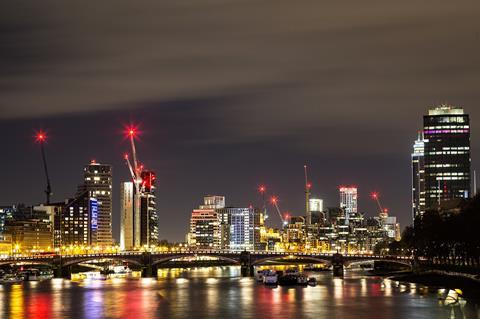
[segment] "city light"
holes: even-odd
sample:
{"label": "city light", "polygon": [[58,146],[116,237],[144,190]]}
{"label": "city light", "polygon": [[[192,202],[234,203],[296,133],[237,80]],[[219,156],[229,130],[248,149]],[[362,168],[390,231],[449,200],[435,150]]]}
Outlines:
{"label": "city light", "polygon": [[41,130],[40,131],[36,133],[35,138],[36,142],[41,143],[45,142],[47,138],[47,136],[45,132]]}

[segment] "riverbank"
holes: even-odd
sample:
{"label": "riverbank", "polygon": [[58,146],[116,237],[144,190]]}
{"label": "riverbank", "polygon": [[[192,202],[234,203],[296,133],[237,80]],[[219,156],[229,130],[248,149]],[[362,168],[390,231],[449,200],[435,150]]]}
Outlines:
{"label": "riverbank", "polygon": [[433,271],[427,271],[416,273],[408,273],[400,275],[396,275],[388,278],[395,281],[415,283],[431,287],[454,289],[461,289],[464,297],[480,300],[480,279],[476,278],[475,276],[463,274],[431,270]]}

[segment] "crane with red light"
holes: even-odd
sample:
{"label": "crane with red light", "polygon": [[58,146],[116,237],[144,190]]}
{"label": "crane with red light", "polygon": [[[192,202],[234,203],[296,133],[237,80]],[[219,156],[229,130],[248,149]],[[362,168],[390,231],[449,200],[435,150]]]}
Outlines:
{"label": "crane with red light", "polygon": [[372,192],[371,194],[371,198],[377,203],[379,210],[379,216],[383,218],[389,217],[388,216],[388,209],[383,207],[380,201],[380,196],[378,192]]}
{"label": "crane with red light", "polygon": [[264,185],[260,185],[258,188],[258,192],[261,194],[262,198],[263,210],[264,218],[265,220],[269,218],[268,217],[266,201],[265,197],[266,193],[266,186]]}
{"label": "crane with red light", "polygon": [[311,187],[312,186],[308,179],[307,169],[307,165],[304,165],[305,186],[305,215],[307,219],[307,225],[309,225],[311,224],[311,220],[310,203],[309,203]]}
{"label": "crane with red light", "polygon": [[44,171],[46,178],[47,185],[45,191],[44,190],[46,197],[46,205],[50,204],[50,198],[53,193],[52,192],[48,169],[45,152],[44,145],[46,141],[47,137],[46,133],[41,130],[35,134],[37,135],[35,136],[36,142],[40,144],[41,153],[44,169]]}
{"label": "crane with red light", "polygon": [[[127,166],[131,175],[134,186],[135,192],[134,197],[134,234],[140,234],[141,228],[141,218],[140,214],[141,198],[140,200],[141,192],[141,185],[142,183],[141,172],[139,169],[137,158],[135,143],[135,139],[137,135],[137,128],[133,126],[126,127],[126,134],[130,141],[132,151],[133,163],[133,168],[131,162],[129,158],[129,154],[127,152],[124,156]],[[134,245],[138,247],[140,244],[140,236],[134,236]]]}
{"label": "crane with red light", "polygon": [[287,220],[289,216],[287,214],[286,217],[284,217],[281,212],[278,203],[278,199],[276,196],[272,196],[270,200],[271,203],[275,208],[277,212],[282,223],[282,226],[284,226],[288,224],[288,220]]}

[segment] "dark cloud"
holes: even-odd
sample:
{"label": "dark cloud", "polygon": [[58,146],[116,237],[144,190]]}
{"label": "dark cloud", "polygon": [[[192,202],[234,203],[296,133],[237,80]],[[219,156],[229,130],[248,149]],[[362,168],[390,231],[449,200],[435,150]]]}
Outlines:
{"label": "dark cloud", "polygon": [[[188,210],[205,191],[239,193],[262,177],[284,187],[281,191],[288,194],[288,181],[298,176],[289,172],[283,180],[273,168],[286,172],[308,160],[317,167],[320,183],[329,190],[325,196],[335,203],[335,185],[342,183],[357,183],[368,189],[377,187],[388,190],[393,208],[407,224],[409,215],[409,154],[412,141],[421,125],[421,116],[429,106],[444,102],[464,106],[472,116],[473,140],[480,122],[478,110],[480,74],[480,1],[343,1],[339,2],[270,0],[136,1],[46,1],[3,1],[0,6],[0,120],[2,131],[16,132],[15,140],[3,139],[2,144],[26,157],[21,161],[1,160],[19,171],[32,163],[22,148],[30,136],[21,135],[27,127],[45,125],[74,140],[79,149],[77,155],[63,154],[71,163],[79,166],[96,153],[122,167],[112,152],[122,152],[120,145],[104,151],[94,140],[101,130],[109,139],[119,139],[118,135],[107,133],[107,128],[115,132],[126,117],[145,121],[145,141],[156,141],[144,155],[158,171],[166,170],[164,180],[181,180],[189,185],[182,211],[172,203],[161,208],[188,217]],[[250,173],[241,158],[255,153],[256,169]],[[7,188],[1,201],[20,200],[12,188]],[[186,179],[190,175],[203,182],[211,169],[215,177],[206,184]],[[225,186],[224,176],[240,180],[236,187]],[[78,167],[58,163],[61,169],[75,171]],[[179,200],[178,189],[174,186],[168,195]],[[59,141],[57,153],[69,143],[66,139]],[[88,142],[80,136],[86,131],[94,136]],[[233,195],[241,205],[249,196]],[[474,167],[479,151],[473,142]],[[3,172],[5,181],[14,177],[11,172]],[[286,195],[290,203],[295,202],[294,195]],[[301,203],[295,203],[291,209],[301,209]],[[200,166],[195,160],[200,157],[205,158]],[[237,173],[226,173],[233,166]],[[172,173],[179,168],[184,173]]]}

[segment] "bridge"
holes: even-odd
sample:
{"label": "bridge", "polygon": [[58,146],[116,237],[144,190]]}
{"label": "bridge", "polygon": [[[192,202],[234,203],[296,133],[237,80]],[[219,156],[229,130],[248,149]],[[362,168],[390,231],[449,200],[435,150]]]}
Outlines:
{"label": "bridge", "polygon": [[[56,277],[69,277],[71,273],[71,267],[77,264],[92,261],[105,259],[122,261],[142,268],[142,277],[151,277],[156,275],[158,269],[161,264],[173,260],[187,257],[206,256],[228,261],[241,267],[244,275],[253,275],[253,267],[270,261],[281,260],[305,260],[314,263],[322,263],[327,265],[331,265],[335,254],[327,253],[287,252],[257,251],[250,252],[246,251],[212,250],[193,250],[189,251],[167,252],[150,252],[130,251],[114,253],[104,253],[65,255],[41,255],[21,256],[4,258],[0,259],[0,265],[5,264],[15,264],[19,263],[34,264],[42,264],[51,266],[55,271]],[[411,267],[412,261],[411,257],[396,256],[390,255],[352,254],[346,254],[341,257],[341,262],[346,268],[351,264],[369,261],[385,261],[400,264]]]}

